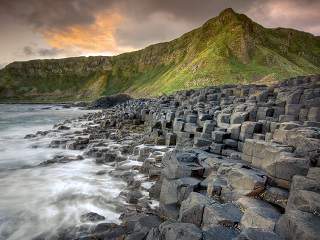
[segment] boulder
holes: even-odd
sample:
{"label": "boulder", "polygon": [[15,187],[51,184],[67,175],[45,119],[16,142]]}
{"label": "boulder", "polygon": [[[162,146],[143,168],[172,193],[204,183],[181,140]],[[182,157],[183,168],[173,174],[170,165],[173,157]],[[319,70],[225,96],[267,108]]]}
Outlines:
{"label": "boulder", "polygon": [[262,200],[257,198],[245,197],[240,197],[236,202],[236,203],[243,212],[250,208],[269,208],[270,206],[270,204]]}
{"label": "boulder", "polygon": [[175,118],[173,124],[173,132],[179,132],[183,131],[184,127],[184,123],[185,124],[183,119],[179,118]]}
{"label": "boulder", "polygon": [[249,119],[249,113],[247,112],[235,112],[231,115],[230,120],[230,124],[241,124]]}
{"label": "boulder", "polygon": [[239,233],[239,231],[234,228],[227,227],[223,226],[214,226],[216,227],[211,227],[203,231],[203,240],[211,240],[215,239],[222,240],[231,240],[236,238]]}
{"label": "boulder", "polygon": [[159,209],[159,213],[161,218],[164,219],[177,220],[179,216],[179,209],[177,204],[176,203],[170,204],[162,204],[160,201]]}
{"label": "boulder", "polygon": [[241,125],[242,124],[231,124],[227,130],[227,132],[231,133],[230,134],[230,138],[234,140],[238,140],[240,135]]}
{"label": "boulder", "polygon": [[158,230],[154,230],[150,231],[146,239],[149,240],[158,240],[156,239],[163,240],[202,240],[202,233],[201,229],[196,226],[196,225],[188,223],[172,222],[164,222],[159,226]]}
{"label": "boulder", "polygon": [[254,166],[264,170],[271,176],[277,178],[285,180],[291,181],[292,176],[297,174],[304,175],[307,173],[310,164],[308,159],[304,158],[294,157],[296,156],[292,153],[293,149],[292,147],[286,145],[282,145],[275,143],[258,140],[254,140],[246,139],[243,149],[242,159],[249,162]]}
{"label": "boulder", "polygon": [[217,125],[218,127],[227,128],[229,126],[230,122],[230,118],[231,114],[223,113],[219,113],[217,117]]}
{"label": "boulder", "polygon": [[147,234],[152,228],[157,227],[159,226],[161,222],[159,217],[154,215],[144,215],[135,220],[134,227],[133,231],[136,232],[141,232],[145,233],[146,236]]}
{"label": "boulder", "polygon": [[278,206],[284,208],[286,208],[287,203],[289,195],[289,191],[288,190],[276,187],[268,187],[264,192],[260,194],[260,196],[263,200]]}
{"label": "boulder", "polygon": [[311,213],[301,211],[297,210],[290,210],[283,214],[277,223],[275,229],[276,233],[280,235],[283,239],[290,240],[318,240],[320,235],[320,217]]}
{"label": "boulder", "polygon": [[105,220],[105,217],[93,212],[91,212],[81,215],[80,220],[82,222],[97,222]]}
{"label": "boulder", "polygon": [[175,179],[183,177],[193,176],[199,174],[201,175],[201,172],[205,170],[198,163],[197,155],[193,152],[182,151],[176,150],[172,150],[174,151],[167,152],[164,156],[162,163],[164,167],[163,172],[163,174],[166,178],[171,179]]}
{"label": "boulder", "polygon": [[239,209],[235,204],[231,203],[219,204],[221,203],[217,203],[215,204],[207,205],[204,207],[203,216],[202,226],[205,228],[221,225],[225,226],[232,227],[239,223],[241,219],[242,215],[241,211]]}
{"label": "boulder", "polygon": [[169,204],[173,204],[180,203],[184,200],[187,199],[190,193],[197,189],[201,181],[195,178],[189,177],[186,177],[178,179],[173,179],[167,180],[169,179],[164,178],[162,183],[160,197],[160,203],[165,205]]}
{"label": "boulder", "polygon": [[241,141],[245,141],[247,139],[253,138],[253,134],[256,133],[260,133],[262,129],[262,124],[258,122],[254,122],[248,121],[247,122],[243,122],[242,124],[240,133],[239,138]]}
{"label": "boulder", "polygon": [[185,123],[184,127],[184,131],[189,133],[193,133],[202,132],[202,127],[201,127],[195,123]]}
{"label": "boulder", "polygon": [[137,204],[139,199],[143,196],[141,192],[137,190],[133,191],[129,191],[126,195],[126,199],[128,203],[133,204]]}
{"label": "boulder", "polygon": [[228,170],[227,177],[228,183],[231,187],[234,192],[238,195],[247,196],[255,196],[262,192],[264,190],[267,179],[267,177],[263,174],[262,173],[252,169],[243,166],[241,167],[232,167],[229,172]]}
{"label": "boulder", "polygon": [[299,119],[298,118],[300,111],[301,107],[302,109],[302,105],[300,104],[286,104],[285,110],[285,114],[287,115],[291,115],[295,116],[295,119]]}
{"label": "boulder", "polygon": [[196,115],[187,115],[186,118],[186,122],[189,123],[197,123],[198,116]]}
{"label": "boulder", "polygon": [[308,120],[311,121],[316,122],[320,122],[320,107],[312,107],[309,109],[308,116]]}
{"label": "boulder", "polygon": [[298,210],[314,214],[320,216],[320,205],[319,201],[320,197],[320,181],[319,183],[320,177],[320,168],[310,168],[310,169],[306,177],[300,176],[294,176],[292,182],[290,191],[290,195],[287,206],[286,210]]}
{"label": "boulder", "polygon": [[319,154],[318,149],[320,149],[320,133],[317,129],[311,128],[299,127],[301,128],[296,128],[289,130],[276,129],[274,133],[273,137],[276,142],[294,147],[296,153],[302,156],[309,157],[311,158]]}
{"label": "boulder", "polygon": [[212,140],[217,143],[222,143],[224,139],[228,138],[230,135],[231,134],[226,132],[220,131],[213,131],[212,134]]}
{"label": "boulder", "polygon": [[246,209],[241,219],[241,226],[244,228],[256,228],[265,230],[269,231],[273,231],[275,227],[275,225],[281,215],[274,207],[270,206],[268,207],[255,207]]}
{"label": "boulder", "polygon": [[165,142],[167,146],[172,146],[176,145],[176,134],[172,133],[167,133],[165,139],[166,137]]}
{"label": "boulder", "polygon": [[211,134],[214,129],[215,125],[212,120],[207,120],[204,122],[203,129],[203,133],[210,134]]}
{"label": "boulder", "polygon": [[209,148],[212,143],[212,141],[206,138],[199,137],[201,138],[195,138],[194,141],[194,147],[199,148],[205,150],[205,149],[209,149]]}
{"label": "boulder", "polygon": [[160,238],[160,232],[158,228],[159,227],[155,227],[151,229],[148,233],[145,239],[146,240],[163,240],[161,239]]}
{"label": "boulder", "polygon": [[207,205],[213,204],[214,202],[213,200],[201,194],[196,192],[192,192],[187,199],[182,202],[181,204],[179,216],[179,221],[182,222],[191,223],[196,225],[200,227],[201,226],[204,207]]}
{"label": "boulder", "polygon": [[240,233],[236,239],[237,240],[276,240],[282,240],[284,239],[272,231],[267,231],[262,229],[252,228],[249,228],[245,229]]}

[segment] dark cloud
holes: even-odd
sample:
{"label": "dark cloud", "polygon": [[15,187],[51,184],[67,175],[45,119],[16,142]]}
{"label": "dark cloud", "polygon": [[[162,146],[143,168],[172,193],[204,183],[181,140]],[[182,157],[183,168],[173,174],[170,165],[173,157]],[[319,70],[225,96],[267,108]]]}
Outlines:
{"label": "dark cloud", "polygon": [[320,35],[320,0],[284,0],[280,1],[276,0],[270,0],[262,4],[256,2],[249,8],[247,12],[249,16],[267,26],[273,27],[276,26],[288,27],[310,32],[316,35]]}
{"label": "dark cloud", "polygon": [[[295,7],[297,11],[302,11],[306,8],[311,15],[307,14],[301,14],[298,19],[288,19],[287,24],[291,23],[302,27],[316,24],[319,25],[319,18],[314,18],[314,16],[318,16],[320,1],[316,0],[241,0],[237,1],[231,0],[203,0],[199,1],[191,0],[53,0],[0,0],[1,7],[0,10],[0,15],[7,15],[24,21],[36,27],[45,28],[55,27],[60,28],[76,25],[88,24],[93,23],[98,12],[107,11],[118,11],[132,23],[142,23],[146,21],[156,14],[163,14],[172,18],[172,24],[175,20],[198,24],[216,15],[225,8],[232,7],[236,10],[243,12],[248,12],[261,14],[261,19],[267,20],[268,12],[272,9],[268,6],[280,4],[288,6],[289,9],[281,9],[284,19],[289,13],[285,10],[290,10],[290,5]],[[139,28],[139,24],[135,27]],[[170,28],[170,25],[166,27]]]}
{"label": "dark cloud", "polygon": [[0,0],[1,5],[0,14],[10,16],[23,21],[37,28],[62,28],[77,24],[89,24],[94,21],[96,12],[100,9],[106,9],[111,1],[93,0],[88,1],[84,0],[39,0]]}
{"label": "dark cloud", "polygon": [[248,6],[252,0],[233,1],[229,0],[204,0],[200,1],[188,0],[103,0],[54,0],[0,0],[1,5],[0,14],[12,16],[27,22],[36,27],[66,27],[77,24],[89,24],[93,22],[97,13],[103,11],[119,11],[124,15],[134,19],[143,21],[155,13],[166,13],[176,18],[183,19],[187,21],[202,21],[215,15],[224,8],[231,6],[238,8],[244,8]]}
{"label": "dark cloud", "polygon": [[67,52],[63,49],[53,48],[42,48],[27,46],[26,45],[23,49],[23,54],[28,57],[32,56],[35,57],[55,57],[62,54],[66,53]]}
{"label": "dark cloud", "polygon": [[37,51],[37,54],[38,52],[39,56],[45,57],[49,56],[47,57],[53,57],[58,55],[64,53],[64,50],[63,49],[51,48],[42,48]]}
{"label": "dark cloud", "polygon": [[34,54],[33,48],[29,46],[25,46],[23,49],[23,51],[24,55],[29,56],[35,55]]}
{"label": "dark cloud", "polygon": [[[194,28],[199,26],[207,20],[215,16],[222,10],[230,6],[236,11],[246,14],[261,24],[270,27],[288,27],[310,32],[316,35],[320,35],[320,0],[210,0],[85,0],[0,0],[0,35],[4,32],[14,31],[13,23],[22,25],[33,30],[35,34],[41,35],[48,45],[55,48],[46,48],[44,44],[42,49],[24,48],[23,52],[24,56],[60,56],[64,51],[70,54],[77,48],[70,51],[72,43],[86,54],[90,50],[97,49],[97,52],[105,52],[118,53],[127,49],[133,49],[140,48],[152,43],[170,40]],[[15,49],[21,51],[21,46],[30,45],[27,41]],[[103,16],[103,25],[97,22]],[[121,17],[119,21],[115,18],[114,13]],[[103,46],[105,39],[110,41]],[[71,43],[66,48],[65,42]],[[90,44],[90,48],[85,47]]]}

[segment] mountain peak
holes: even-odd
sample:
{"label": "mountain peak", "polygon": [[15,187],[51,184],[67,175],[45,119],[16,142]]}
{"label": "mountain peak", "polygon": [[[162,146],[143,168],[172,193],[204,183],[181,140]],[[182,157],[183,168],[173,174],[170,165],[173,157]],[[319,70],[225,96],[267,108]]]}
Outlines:
{"label": "mountain peak", "polygon": [[248,24],[252,23],[252,21],[249,17],[244,14],[241,14],[236,12],[231,8],[227,8],[220,12],[220,13],[216,18],[212,18],[215,20],[217,19],[220,23],[225,24],[227,24],[231,22],[235,22],[243,24]]}
{"label": "mountain peak", "polygon": [[227,8],[225,9],[222,11],[221,11],[219,15],[221,16],[226,15],[237,15],[237,13],[231,8]]}
{"label": "mountain peak", "polygon": [[226,23],[240,20],[241,14],[239,14],[236,12],[231,8],[227,8],[220,12],[220,14],[215,18],[212,19],[218,19],[222,23]]}

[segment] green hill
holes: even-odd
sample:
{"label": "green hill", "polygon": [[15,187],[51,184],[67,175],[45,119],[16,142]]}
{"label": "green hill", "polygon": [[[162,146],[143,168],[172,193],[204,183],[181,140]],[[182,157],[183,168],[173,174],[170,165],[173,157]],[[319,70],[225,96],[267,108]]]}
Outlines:
{"label": "green hill", "polygon": [[153,96],[189,88],[194,88],[229,83],[247,83],[253,81],[278,80],[298,75],[320,73],[320,37],[307,33],[291,29],[278,28],[274,29],[265,28],[254,22],[245,15],[236,13],[231,9],[226,9],[216,17],[208,21],[202,26],[172,41],[153,45],[138,51],[126,53],[111,57],[83,57],[52,60],[35,60],[24,62],[13,62],[0,71],[0,99],[47,100],[52,100],[56,101],[82,99],[92,99],[102,95],[107,95],[124,92],[137,96]]}

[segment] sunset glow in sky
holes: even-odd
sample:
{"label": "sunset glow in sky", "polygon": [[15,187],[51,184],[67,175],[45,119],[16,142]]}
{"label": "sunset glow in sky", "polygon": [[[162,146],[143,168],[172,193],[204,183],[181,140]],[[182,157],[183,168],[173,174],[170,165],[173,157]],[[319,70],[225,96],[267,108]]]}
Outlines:
{"label": "sunset glow in sky", "polygon": [[204,0],[198,1],[188,0],[56,0],[0,0],[0,53],[0,67],[13,61],[40,58],[56,58],[85,55],[113,55],[142,48],[153,43],[171,40],[192,29],[198,27],[207,20],[216,16],[219,12],[228,7],[232,7],[235,11],[246,14],[255,21],[267,27],[287,27],[309,32],[315,35],[320,35],[320,0],[314,0],[233,0]]}

